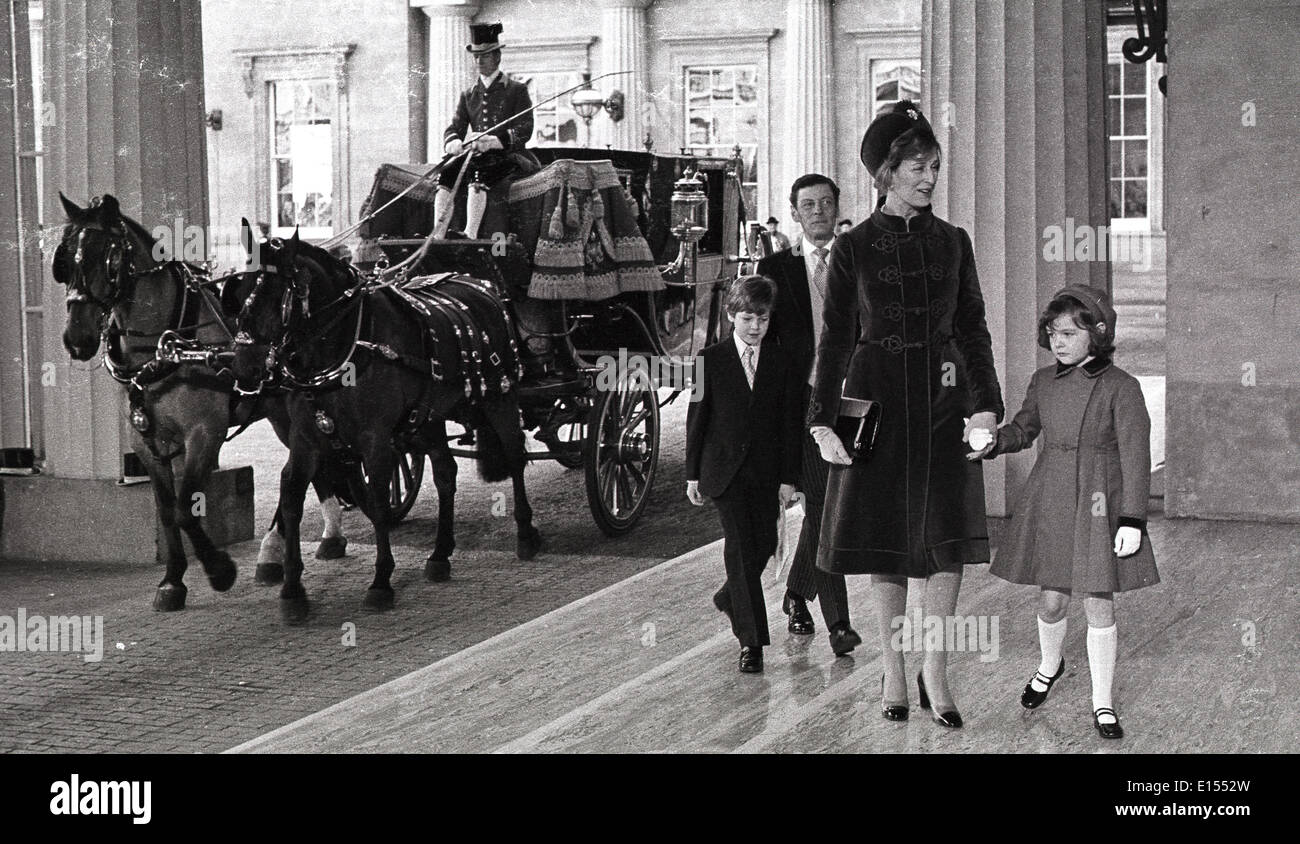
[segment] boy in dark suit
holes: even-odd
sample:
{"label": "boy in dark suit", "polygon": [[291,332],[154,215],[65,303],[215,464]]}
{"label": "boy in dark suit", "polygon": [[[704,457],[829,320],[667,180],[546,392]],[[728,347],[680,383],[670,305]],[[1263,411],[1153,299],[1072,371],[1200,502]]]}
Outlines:
{"label": "boy in dark suit", "polygon": [[704,350],[696,360],[697,399],[688,409],[686,462],[688,499],[701,506],[706,495],[714,500],[724,531],[724,560],[727,579],[713,599],[716,607],[728,615],[741,646],[739,670],[748,674],[762,671],[762,647],[770,644],[761,575],[777,544],[777,520],[793,494],[801,467],[802,383],[788,356],[775,342],[763,342],[775,304],[776,284],[762,275],[739,278],[728,293],[727,315],[733,326],[732,336]]}

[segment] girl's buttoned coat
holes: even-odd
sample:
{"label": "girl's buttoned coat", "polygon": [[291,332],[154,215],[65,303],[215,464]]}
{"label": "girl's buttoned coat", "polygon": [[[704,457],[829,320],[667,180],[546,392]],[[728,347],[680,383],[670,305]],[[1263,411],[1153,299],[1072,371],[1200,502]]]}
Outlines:
{"label": "girl's buttoned coat", "polygon": [[954,565],[989,562],[982,467],[965,459],[964,418],[978,411],[990,411],[1001,421],[1003,408],[970,238],[965,231],[935,217],[927,208],[908,220],[877,210],[869,219],[835,241],[829,257],[823,331],[817,353],[815,387],[808,417],[810,424],[834,425],[840,394],[881,402],[882,416],[874,455],[868,460],[831,468],[817,565],[824,570],[845,574],[873,573],[923,577]]}
{"label": "girl's buttoned coat", "polygon": [[[1031,379],[1023,406],[1011,422],[998,430],[995,455],[1019,451],[1039,439],[1041,452],[1015,505],[1006,533],[990,572],[1006,580],[1081,594],[1125,591],[1160,582],[1150,541],[1145,529],[1150,475],[1149,418],[1138,380],[1112,364],[1108,358],[1096,358],[1080,366],[1053,365],[1037,370]],[[1138,553],[1121,559],[1114,554],[1114,538],[1120,525],[1143,530]]]}

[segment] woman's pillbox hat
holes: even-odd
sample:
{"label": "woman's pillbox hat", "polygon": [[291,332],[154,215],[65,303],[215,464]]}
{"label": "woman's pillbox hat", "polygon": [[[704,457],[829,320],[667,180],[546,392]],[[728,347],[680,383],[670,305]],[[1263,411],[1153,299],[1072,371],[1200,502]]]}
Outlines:
{"label": "woman's pillbox hat", "polygon": [[887,111],[878,115],[872,122],[864,135],[861,146],[860,156],[869,173],[874,177],[877,170],[887,157],[894,141],[907,132],[916,129],[933,135],[932,127],[917,104],[909,100],[904,100],[896,103]]}
{"label": "woman's pillbox hat", "polygon": [[[1105,323],[1104,340],[1107,345],[1114,342],[1116,321],[1117,316],[1107,294],[1102,290],[1085,285],[1076,284],[1065,287],[1056,293],[1053,298],[1058,299],[1065,297],[1073,298],[1081,304],[1089,311],[1095,323]],[[1042,344],[1045,349],[1050,347],[1046,344]]]}

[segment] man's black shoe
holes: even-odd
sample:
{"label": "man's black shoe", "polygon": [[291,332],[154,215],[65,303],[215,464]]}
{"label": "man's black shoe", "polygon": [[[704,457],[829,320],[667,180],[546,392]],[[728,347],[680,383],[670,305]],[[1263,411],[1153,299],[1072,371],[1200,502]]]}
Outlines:
{"label": "man's black shoe", "polygon": [[807,602],[799,596],[787,591],[783,601],[783,612],[789,616],[788,629],[790,633],[800,635],[809,635],[815,633],[815,626],[814,621],[807,607]]}

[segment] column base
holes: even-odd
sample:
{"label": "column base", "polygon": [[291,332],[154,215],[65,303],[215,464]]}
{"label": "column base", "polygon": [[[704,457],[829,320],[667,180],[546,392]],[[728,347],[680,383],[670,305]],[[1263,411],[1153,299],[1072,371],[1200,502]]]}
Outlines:
{"label": "column base", "polygon": [[[121,486],[114,480],[61,478],[38,476],[0,476],[0,559],[109,563],[155,564],[161,539],[151,484]],[[214,471],[207,484],[203,525],[215,544],[219,546],[254,538],[254,487],[252,466]],[[192,556],[192,549],[185,539],[186,551]]]}

